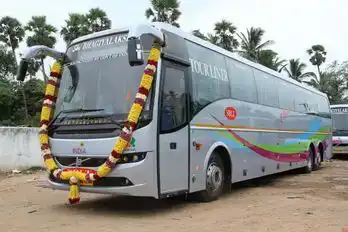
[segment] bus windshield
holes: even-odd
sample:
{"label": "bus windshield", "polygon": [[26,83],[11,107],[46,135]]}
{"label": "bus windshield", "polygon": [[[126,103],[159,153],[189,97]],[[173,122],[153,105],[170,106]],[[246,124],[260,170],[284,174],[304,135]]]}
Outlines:
{"label": "bus windshield", "polygon": [[331,108],[332,113],[333,127],[333,135],[336,136],[348,136],[348,107],[334,107],[336,108]]}
{"label": "bus windshield", "polygon": [[333,126],[334,130],[346,130],[348,134],[348,113],[342,114],[333,113],[332,115],[333,121]]}
{"label": "bus windshield", "polygon": [[[121,33],[93,39],[76,44],[68,48],[67,53],[68,62],[64,66],[63,74],[60,86],[60,91],[57,98],[56,115],[61,111],[79,109],[83,109],[87,110],[94,109],[100,109],[92,114],[114,115],[119,120],[125,120],[132,104],[140,82],[145,65],[131,67],[128,62],[127,51],[127,33]],[[150,50],[151,42],[148,37],[143,39],[144,51]],[[147,101],[144,111],[150,111],[150,101]],[[144,55],[146,61],[148,54],[146,51]]]}

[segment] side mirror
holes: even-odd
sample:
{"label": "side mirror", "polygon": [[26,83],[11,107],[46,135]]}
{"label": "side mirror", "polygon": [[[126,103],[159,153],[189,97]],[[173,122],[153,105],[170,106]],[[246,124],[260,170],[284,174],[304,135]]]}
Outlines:
{"label": "side mirror", "polygon": [[25,79],[29,64],[29,61],[22,59],[20,62],[19,67],[18,65],[17,76],[17,80],[20,81],[24,81],[24,79]]}
{"label": "side mirror", "polygon": [[128,54],[128,58],[130,66],[135,66],[144,64],[143,50],[141,42],[141,40],[137,38],[130,38],[128,41],[128,45],[127,50]]}

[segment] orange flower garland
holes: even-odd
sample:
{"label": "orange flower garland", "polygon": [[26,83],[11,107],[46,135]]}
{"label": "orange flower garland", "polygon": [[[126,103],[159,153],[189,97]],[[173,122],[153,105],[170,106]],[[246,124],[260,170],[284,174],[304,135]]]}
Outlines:
{"label": "orange flower garland", "polygon": [[117,162],[132,138],[132,134],[136,127],[139,118],[149,93],[157,67],[160,56],[160,45],[155,42],[151,48],[146,67],[143,74],[136,96],[128,116],[127,121],[120,135],[115,144],[111,153],[105,162],[105,163],[100,166],[97,171],[91,170],[83,170],[75,168],[59,169],[54,159],[49,146],[48,129],[48,125],[54,114],[54,109],[58,94],[60,81],[63,69],[61,61],[56,61],[52,68],[49,80],[46,87],[46,91],[41,113],[40,128],[39,138],[43,159],[48,171],[53,174],[55,178],[63,180],[69,180],[70,185],[69,202],[72,204],[79,202],[80,198],[79,193],[79,186],[80,182],[91,183],[99,179],[108,175],[114,168]]}

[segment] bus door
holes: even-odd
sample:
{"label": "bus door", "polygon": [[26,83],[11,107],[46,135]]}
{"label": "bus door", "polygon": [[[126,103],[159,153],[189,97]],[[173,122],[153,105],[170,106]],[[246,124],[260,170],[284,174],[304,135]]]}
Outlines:
{"label": "bus door", "polygon": [[159,176],[159,194],[161,195],[184,191],[188,191],[189,159],[189,134],[188,115],[189,109],[188,104],[188,66],[186,66],[176,62],[162,59],[161,80],[159,95],[160,99],[159,104],[159,126],[159,137],[158,142],[159,150],[158,157],[159,168],[158,172]]}

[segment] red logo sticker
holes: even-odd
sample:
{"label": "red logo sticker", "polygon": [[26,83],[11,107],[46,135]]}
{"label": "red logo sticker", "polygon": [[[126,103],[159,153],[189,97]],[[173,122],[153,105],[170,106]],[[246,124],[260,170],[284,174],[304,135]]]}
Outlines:
{"label": "red logo sticker", "polygon": [[228,120],[234,120],[236,118],[237,114],[236,110],[232,107],[227,107],[225,110],[225,115]]}

